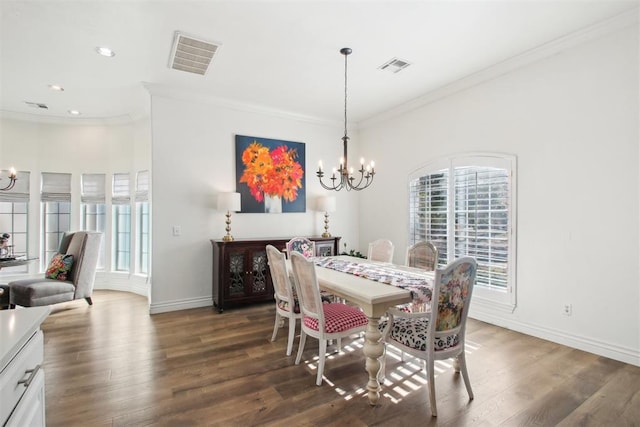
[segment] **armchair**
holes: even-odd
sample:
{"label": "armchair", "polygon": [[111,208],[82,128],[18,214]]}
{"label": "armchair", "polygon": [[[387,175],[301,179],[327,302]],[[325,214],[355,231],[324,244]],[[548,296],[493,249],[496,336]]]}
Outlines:
{"label": "armchair", "polygon": [[9,282],[10,306],[14,307],[18,305],[28,307],[47,305],[75,300],[84,298],[88,304],[92,306],[92,294],[102,234],[101,232],[79,231],[64,234],[59,247],[58,254],[73,255],[73,263],[68,277],[64,280],[45,278],[26,279]]}

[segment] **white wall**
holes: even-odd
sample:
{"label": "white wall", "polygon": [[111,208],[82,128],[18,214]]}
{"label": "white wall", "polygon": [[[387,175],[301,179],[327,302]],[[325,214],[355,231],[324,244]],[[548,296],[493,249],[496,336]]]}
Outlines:
{"label": "white wall", "polygon": [[[249,238],[291,237],[298,235],[320,235],[323,230],[323,214],[314,210],[315,197],[328,193],[319,186],[315,173],[319,160],[323,159],[325,166],[337,160],[341,154],[341,125],[315,122],[263,111],[244,111],[206,99],[195,99],[188,94],[176,94],[149,86],[152,97],[152,194],[153,253],[151,311],[158,312],[201,306],[212,306],[212,246],[210,240],[221,239],[225,234],[225,212],[216,211],[216,195],[220,192],[235,191],[235,134],[294,141],[305,143],[306,157],[306,185],[307,211],[303,213],[261,214],[247,214],[237,213],[232,215],[231,233],[236,239]],[[358,240],[357,194],[342,192],[337,194],[337,211],[330,216],[330,232],[352,247]],[[181,226],[182,236],[174,237],[171,231],[174,225]],[[354,154],[358,147],[354,141]]]}
{"label": "white wall", "polygon": [[[501,313],[473,306],[474,317],[572,346],[640,365],[639,191],[638,29],[634,26],[563,51],[555,55],[436,101],[404,115],[368,126],[360,131],[363,149],[380,159],[378,183],[362,195],[360,210],[372,213],[361,218],[360,245],[382,236],[390,237],[399,248],[407,247],[407,173],[441,156],[472,151],[490,151],[516,154],[518,163],[517,307],[513,313]],[[573,315],[569,317],[561,314],[564,303],[573,304]],[[401,261],[401,251],[396,251],[395,261]],[[386,209],[378,209],[381,200],[385,200]]]}

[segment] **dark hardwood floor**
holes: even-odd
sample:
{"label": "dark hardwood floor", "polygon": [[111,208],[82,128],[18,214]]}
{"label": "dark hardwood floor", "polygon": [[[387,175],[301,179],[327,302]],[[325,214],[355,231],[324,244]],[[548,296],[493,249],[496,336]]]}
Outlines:
{"label": "dark hardwood floor", "polygon": [[427,425],[452,426],[640,426],[640,368],[472,320],[468,321],[468,364],[475,400],[469,401],[462,379],[444,363],[439,363],[436,381],[438,417],[433,419],[428,408],[425,374],[418,361],[409,358],[403,363],[392,349],[387,356],[387,376],[379,406],[371,408],[365,394],[366,375],[361,339],[343,343],[344,353],[327,358],[324,385],[316,387],[314,358],[318,341],[309,338],[301,365],[294,365],[295,355],[285,356],[287,326],[280,330],[276,342],[270,341],[275,316],[272,303],[229,310],[220,315],[210,307],[149,316],[146,298],[128,293],[97,291],[91,308],[83,300],[57,305],[42,326],[45,336],[46,409],[48,426],[140,426],[151,425],[184,426],[218,425],[223,426],[404,426]]}

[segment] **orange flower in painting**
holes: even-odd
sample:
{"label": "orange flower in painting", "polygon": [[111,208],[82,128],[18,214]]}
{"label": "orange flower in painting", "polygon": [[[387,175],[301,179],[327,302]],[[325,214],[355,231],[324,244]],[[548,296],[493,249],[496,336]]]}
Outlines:
{"label": "orange flower in painting", "polygon": [[254,141],[244,151],[242,155],[242,162],[246,166],[239,182],[247,184],[253,197],[259,202],[264,201],[264,195],[278,196],[290,202],[297,199],[297,190],[302,187],[303,168],[297,161],[297,150],[289,149],[284,145],[277,147],[270,152],[268,148]]}

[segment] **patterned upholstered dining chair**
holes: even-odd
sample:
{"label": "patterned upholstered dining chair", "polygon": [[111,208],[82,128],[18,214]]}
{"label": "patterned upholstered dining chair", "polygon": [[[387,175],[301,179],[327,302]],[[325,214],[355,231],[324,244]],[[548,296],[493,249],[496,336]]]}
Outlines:
{"label": "patterned upholstered dining chair", "polygon": [[272,245],[267,245],[266,249],[269,266],[274,287],[274,293],[276,314],[274,328],[271,340],[272,342],[276,339],[278,330],[283,322],[284,317],[288,319],[288,339],[286,355],[290,356],[292,352],[293,344],[295,338],[296,320],[302,318],[297,297],[287,271],[286,264],[285,255]]}
{"label": "patterned upholstered dining chair", "polygon": [[315,242],[303,237],[295,237],[287,242],[286,247],[289,258],[290,258],[292,253],[296,252],[300,253],[307,258],[315,256]]}
{"label": "patterned upholstered dining chair", "polygon": [[301,254],[295,252],[290,255],[296,289],[303,317],[301,334],[295,363],[300,364],[307,336],[311,336],[319,340],[319,361],[317,371],[316,385],[321,385],[323,376],[328,340],[336,339],[338,351],[340,351],[341,339],[364,331],[368,322],[367,317],[356,307],[341,303],[323,303],[321,298],[314,264],[312,260],[308,260]]}
{"label": "patterned upholstered dining chair", "polygon": [[367,256],[369,260],[382,262],[391,263],[393,259],[394,249],[394,245],[390,240],[386,239],[379,239],[370,243],[368,249],[368,256]]}
{"label": "patterned upholstered dining chair", "polygon": [[425,360],[427,377],[429,385],[429,399],[432,416],[437,416],[435,392],[435,372],[434,361],[454,358],[454,367],[457,372],[461,372],[470,400],[474,398],[469,378],[465,355],[465,334],[469,305],[476,276],[477,264],[474,258],[465,257],[457,259],[442,269],[436,269],[430,311],[425,313],[408,313],[399,311],[393,308],[388,311],[388,319],[380,322],[379,328],[382,332],[384,341],[402,351],[421,359]]}
{"label": "patterned upholstered dining chair", "polygon": [[408,266],[420,268],[430,271],[434,271],[437,267],[438,261],[438,250],[433,243],[426,241],[420,241],[408,247],[407,250],[405,264]]}

